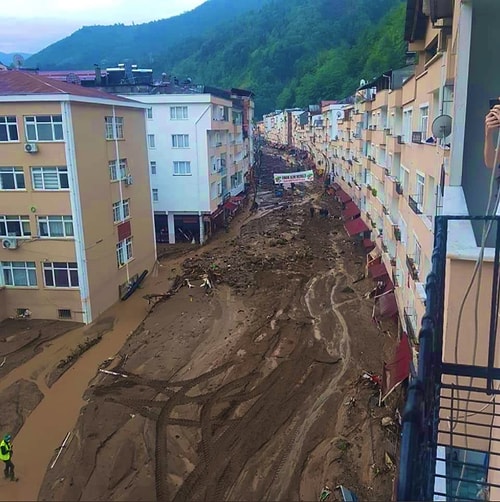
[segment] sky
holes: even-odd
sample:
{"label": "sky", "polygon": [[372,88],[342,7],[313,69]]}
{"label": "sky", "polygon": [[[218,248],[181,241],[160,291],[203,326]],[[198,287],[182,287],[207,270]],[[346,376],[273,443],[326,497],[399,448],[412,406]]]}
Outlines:
{"label": "sky", "polygon": [[10,53],[15,52],[35,53],[54,42],[69,35],[84,25],[124,23],[124,24],[141,23],[171,17],[190,10],[205,2],[204,0],[63,0],[0,0],[0,52]]}

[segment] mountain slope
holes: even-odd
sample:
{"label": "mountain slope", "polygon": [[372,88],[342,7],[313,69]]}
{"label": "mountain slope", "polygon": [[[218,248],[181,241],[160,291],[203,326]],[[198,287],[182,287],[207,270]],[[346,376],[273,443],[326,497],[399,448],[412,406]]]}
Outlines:
{"label": "mountain slope", "polygon": [[147,65],[154,64],[155,57],[159,52],[164,51],[190,37],[201,35],[219,24],[233,19],[240,15],[253,9],[258,9],[269,0],[207,0],[204,4],[186,13],[167,19],[129,26],[118,24],[110,26],[86,26],[67,37],[53,44],[32,56],[26,62],[27,67],[39,67],[45,69],[87,69],[92,67],[94,63],[110,66],[127,59]]}

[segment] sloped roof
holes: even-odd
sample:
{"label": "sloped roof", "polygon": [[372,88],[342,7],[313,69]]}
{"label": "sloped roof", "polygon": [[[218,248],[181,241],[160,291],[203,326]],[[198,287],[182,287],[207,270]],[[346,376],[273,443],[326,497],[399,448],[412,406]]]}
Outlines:
{"label": "sloped roof", "polygon": [[8,71],[0,73],[0,96],[17,95],[45,95],[49,94],[58,95],[69,95],[90,98],[112,100],[121,102],[132,103],[132,101],[118,96],[94,89],[80,86],[81,85],[67,83],[44,77],[31,73],[19,71]]}

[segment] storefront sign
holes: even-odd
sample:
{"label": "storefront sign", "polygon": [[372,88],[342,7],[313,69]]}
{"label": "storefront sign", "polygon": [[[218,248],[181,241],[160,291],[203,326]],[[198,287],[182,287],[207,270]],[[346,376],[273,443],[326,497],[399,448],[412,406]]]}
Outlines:
{"label": "storefront sign", "polygon": [[288,173],[284,173],[274,174],[274,184],[285,184],[306,182],[310,182],[314,180],[314,173],[311,169],[307,171]]}

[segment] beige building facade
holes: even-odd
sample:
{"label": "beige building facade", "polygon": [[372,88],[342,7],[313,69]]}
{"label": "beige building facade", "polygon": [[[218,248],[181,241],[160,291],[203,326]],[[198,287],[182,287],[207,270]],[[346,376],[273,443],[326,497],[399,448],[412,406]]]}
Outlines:
{"label": "beige building facade", "polygon": [[93,90],[87,90],[73,84],[55,83],[34,75],[13,71],[0,74],[0,318],[26,316],[35,318],[66,319],[89,323],[117,301],[141,273],[152,268],[156,258],[146,142],[144,106]]}

